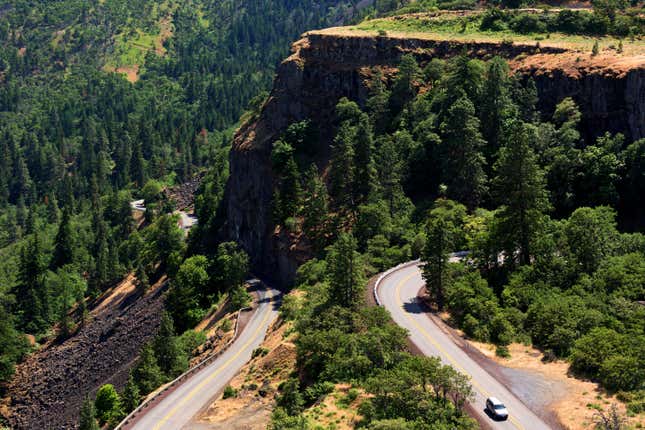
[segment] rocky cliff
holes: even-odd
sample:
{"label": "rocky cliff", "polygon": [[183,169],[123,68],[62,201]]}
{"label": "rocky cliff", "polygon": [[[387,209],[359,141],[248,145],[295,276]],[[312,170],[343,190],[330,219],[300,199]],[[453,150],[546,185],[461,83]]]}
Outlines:
{"label": "rocky cliff", "polygon": [[[229,239],[238,241],[250,255],[255,271],[282,283],[290,283],[299,264],[307,258],[307,253],[272,223],[271,204],[273,192],[273,175],[270,156],[273,143],[291,123],[309,119],[318,127],[323,148],[327,148],[333,136],[332,128],[334,107],[342,96],[363,104],[368,96],[367,77],[373,67],[395,68],[402,54],[413,53],[422,64],[433,58],[447,58],[465,51],[471,56],[484,59],[497,55],[506,58],[514,71],[535,79],[539,95],[539,109],[549,116],[557,103],[565,97],[573,97],[579,104],[584,116],[584,132],[590,136],[608,131],[625,133],[629,140],[645,137],[645,56],[624,58],[605,55],[593,57],[559,48],[530,45],[440,41],[403,37],[348,35],[331,29],[307,34],[294,45],[293,53],[279,68],[273,89],[259,116],[242,126],[235,137],[230,159],[230,175],[225,198],[226,223],[225,234]],[[326,166],[326,150],[319,153],[319,167]]]}

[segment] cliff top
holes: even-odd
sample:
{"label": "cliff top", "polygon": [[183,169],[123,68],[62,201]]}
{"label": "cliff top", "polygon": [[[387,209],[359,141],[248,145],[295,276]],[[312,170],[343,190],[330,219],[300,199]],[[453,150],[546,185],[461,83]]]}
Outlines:
{"label": "cliff top", "polygon": [[[545,67],[571,65],[575,68],[581,66],[593,68],[603,68],[623,72],[635,68],[645,67],[645,40],[639,32],[634,36],[621,39],[611,36],[594,37],[575,34],[548,32],[545,25],[536,25],[534,31],[526,31],[518,28],[513,18],[505,18],[514,24],[510,24],[500,21],[494,24],[487,24],[496,30],[482,30],[484,15],[481,11],[443,11],[402,15],[365,21],[353,26],[337,27],[308,32],[307,36],[365,38],[382,38],[406,40],[417,40],[421,44],[431,41],[485,46],[498,45],[502,47],[514,46],[532,54],[559,54],[550,58],[543,55],[535,55],[528,64]],[[560,10],[543,11],[532,9],[519,11],[524,17],[533,16],[527,21],[540,23],[540,20],[547,20]],[[596,42],[598,46],[598,53],[594,56],[593,51]],[[584,10],[576,13],[590,13]]]}

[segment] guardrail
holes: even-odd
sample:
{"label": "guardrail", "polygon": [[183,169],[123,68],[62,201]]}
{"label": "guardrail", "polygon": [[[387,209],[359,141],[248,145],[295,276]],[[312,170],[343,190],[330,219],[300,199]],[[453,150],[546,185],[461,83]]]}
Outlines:
{"label": "guardrail", "polygon": [[143,411],[150,406],[152,402],[161,398],[172,388],[173,388],[186,379],[212,362],[226,352],[236,339],[239,333],[239,324],[241,313],[253,309],[250,307],[246,307],[238,310],[233,336],[225,346],[219,351],[210,355],[166,385],[159,391],[151,397],[149,397],[119,423],[114,430],[121,430],[130,423]]}
{"label": "guardrail", "polygon": [[381,283],[386,277],[395,272],[399,270],[411,266],[420,264],[420,259],[416,259],[418,260],[410,261],[405,263],[399,264],[399,265],[384,272],[379,276],[375,283],[373,290],[373,294],[376,302],[378,306],[383,306],[379,297],[378,293],[378,289]]}
{"label": "guardrail", "polygon": [[[373,295],[378,306],[383,306],[380,300],[378,293],[378,289],[381,283],[386,277],[395,272],[399,270],[410,266],[417,265],[421,263],[420,258],[415,260],[411,261],[399,264],[399,265],[384,272],[378,277],[373,289]],[[470,251],[459,251],[450,254],[450,258],[455,258],[461,261],[467,257],[470,253]]]}

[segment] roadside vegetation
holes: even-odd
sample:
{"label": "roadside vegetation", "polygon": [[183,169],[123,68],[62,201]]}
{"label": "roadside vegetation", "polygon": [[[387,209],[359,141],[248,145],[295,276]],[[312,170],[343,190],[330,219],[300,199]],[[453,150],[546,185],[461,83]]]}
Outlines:
{"label": "roadside vegetation", "polygon": [[339,402],[345,406],[356,401],[362,393],[356,422],[352,423],[358,428],[381,429],[472,429],[478,426],[462,409],[473,393],[468,378],[448,366],[443,366],[437,358],[413,356],[406,352],[406,332],[392,322],[386,310],[380,307],[367,307],[364,301],[367,266],[364,257],[357,253],[358,243],[352,235],[342,233],[328,249],[324,260],[311,260],[299,269],[297,288],[304,292],[303,297],[289,296],[282,308],[282,317],[293,321],[296,332],[297,370],[292,378],[281,384],[269,429],[316,429],[315,412],[303,414],[306,409],[321,402],[335,390],[336,384],[344,383],[353,386]]}
{"label": "roadside vegetation", "polygon": [[[641,412],[644,383],[645,301],[645,236],[624,229],[642,229],[643,204],[638,197],[645,189],[642,179],[645,141],[628,142],[621,134],[583,138],[580,129],[581,114],[573,99],[563,99],[549,118],[536,111],[537,94],[533,82],[512,76],[505,61],[496,57],[486,63],[463,56],[418,65],[413,56],[403,56],[397,75],[388,81],[374,69],[370,97],[363,109],[345,98],[336,106],[336,128],[326,186],[312,162],[317,133],[313,124],[307,121],[291,125],[274,145],[272,160],[280,175],[275,187],[274,217],[296,236],[301,231],[319,260],[307,264],[300,269],[298,285],[308,285],[308,301],[319,295],[350,307],[364,273],[374,273],[421,256],[430,306],[450,312],[453,323],[473,339],[496,344],[499,355],[508,355],[507,344],[515,341],[531,343],[543,349],[547,357],[570,359],[573,374],[597,381],[626,400],[632,414]],[[323,377],[335,382],[351,380],[327,375],[347,375],[334,367],[344,361],[328,351],[319,363],[300,356],[301,372],[320,376],[300,381],[304,386]],[[339,248],[358,251],[344,271],[344,284],[334,277]],[[460,264],[449,264],[449,253],[466,250],[470,251]],[[300,352],[313,351],[325,342],[320,334]],[[310,327],[297,324],[301,343],[308,339]],[[325,315],[322,310],[314,312],[321,325]],[[355,310],[353,317],[373,311]],[[338,322],[324,327],[344,327]],[[352,236],[336,232],[352,230]]]}

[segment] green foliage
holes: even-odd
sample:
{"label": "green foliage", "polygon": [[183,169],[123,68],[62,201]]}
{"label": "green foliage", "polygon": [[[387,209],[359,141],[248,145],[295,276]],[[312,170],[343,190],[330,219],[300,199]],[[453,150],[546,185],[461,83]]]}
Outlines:
{"label": "green foliage", "polygon": [[165,381],[165,378],[157,362],[152,345],[146,345],[140,353],[138,362],[134,369],[133,374],[135,380],[139,388],[141,395],[146,395],[153,391]]}
{"label": "green foliage", "polygon": [[120,397],[113,385],[109,384],[101,386],[97,392],[95,401],[96,415],[100,424],[109,423],[114,426],[125,416],[124,413]]}
{"label": "green foliage", "polygon": [[178,338],[175,334],[175,330],[171,316],[166,311],[162,315],[160,328],[153,342],[153,348],[157,363],[163,373],[172,379],[178,376],[188,368],[188,356],[182,346]]}
{"label": "green foliage", "polygon": [[344,307],[351,308],[358,307],[362,301],[364,285],[366,281],[363,268],[360,254],[356,251],[357,247],[356,239],[350,234],[344,233],[340,235],[335,244],[330,247],[327,258],[327,267],[329,272],[330,298],[332,302]]}
{"label": "green foliage", "polygon": [[208,259],[204,256],[197,255],[189,258],[184,261],[172,282],[171,288],[167,298],[167,304],[173,317],[174,322],[180,332],[195,326],[202,317],[204,312],[200,305],[199,298],[206,290],[210,279],[208,273],[209,263]]}
{"label": "green foliage", "polygon": [[228,385],[224,388],[223,395],[223,399],[225,399],[232,398],[237,396],[237,390],[236,390],[232,387],[229,385]]}
{"label": "green foliage", "polygon": [[86,397],[83,402],[82,407],[80,413],[79,426],[79,430],[99,430],[100,428],[98,423],[96,419],[96,410],[94,404],[92,400]]}
{"label": "green foliage", "polygon": [[124,413],[128,414],[138,407],[141,399],[139,388],[131,371],[128,377],[128,380],[124,388],[122,395],[122,404]]}
{"label": "green foliage", "polygon": [[249,306],[252,300],[251,296],[243,286],[235,286],[231,291],[230,295],[230,299],[231,305],[233,310],[237,310],[245,308]]}

